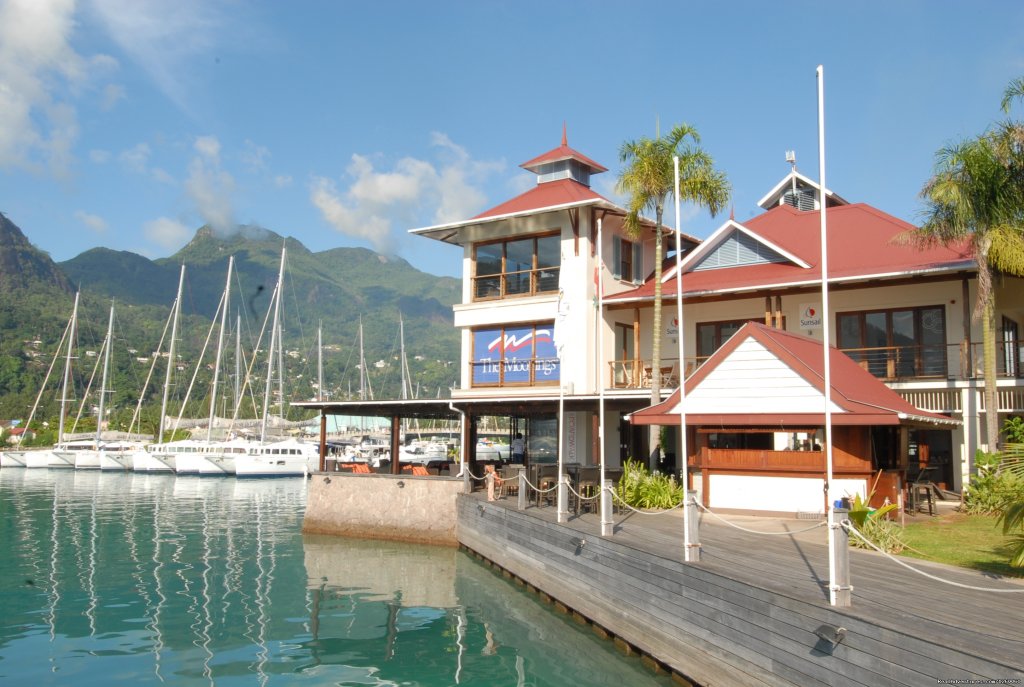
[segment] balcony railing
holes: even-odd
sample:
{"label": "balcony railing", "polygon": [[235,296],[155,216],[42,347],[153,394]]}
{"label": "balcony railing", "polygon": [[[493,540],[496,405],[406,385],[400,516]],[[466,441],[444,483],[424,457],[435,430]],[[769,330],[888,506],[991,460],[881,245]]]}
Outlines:
{"label": "balcony railing", "polygon": [[[608,388],[619,389],[650,388],[654,377],[654,371],[650,360],[639,359],[609,360],[610,375]],[[678,358],[668,358],[660,360],[660,388],[665,389],[674,388],[679,385],[679,375],[680,367]],[[707,357],[685,359],[685,373],[688,378]]]}
{"label": "balcony railing", "polygon": [[473,277],[473,300],[486,300],[507,297],[533,295],[543,293],[552,293],[558,291],[559,267],[548,267],[544,268]]}
{"label": "balcony railing", "polygon": [[[983,378],[983,364],[982,343],[974,342],[969,348],[965,342],[960,344],[925,346],[906,346],[840,349],[879,379],[889,382],[935,379],[967,380]],[[644,359],[609,360],[609,388],[616,389],[650,388],[653,375],[650,360]],[[1024,356],[1023,341],[1010,340],[996,342],[996,367],[999,378],[1024,378],[1024,365],[1020,360]],[[661,361],[661,387],[665,389],[679,386],[679,358],[668,358]],[[686,358],[685,374],[687,378],[705,361],[707,357]]]}
{"label": "balcony railing", "polygon": [[[976,341],[969,347],[963,342],[959,344],[920,346],[905,346],[862,348],[846,348],[841,350],[878,378],[887,381],[918,379],[958,379],[963,380],[982,377],[984,368],[982,344]],[[996,363],[997,375],[1002,378],[1021,378],[1024,368],[1021,364],[1021,342],[1017,340],[997,341],[996,350]]]}

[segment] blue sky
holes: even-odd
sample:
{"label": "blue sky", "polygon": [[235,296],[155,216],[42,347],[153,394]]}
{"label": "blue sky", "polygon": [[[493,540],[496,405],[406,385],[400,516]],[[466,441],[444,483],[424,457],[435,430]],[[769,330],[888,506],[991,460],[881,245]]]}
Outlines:
{"label": "blue sky", "polygon": [[[169,0],[0,0],[0,209],[57,261],[99,245],[161,258],[176,252],[205,222],[226,233],[239,223],[257,224],[299,239],[312,250],[358,245],[401,257],[432,274],[458,275],[461,251],[405,232],[412,228],[468,218],[530,187],[535,179],[517,165],[558,145],[565,121],[570,145],[611,170],[594,178],[594,189],[614,200],[620,143],[684,121],[700,130],[704,146],[730,178],[737,220],[757,215],[756,201],[789,171],[783,152],[795,149],[799,171],[818,178],[816,65],[825,68],[828,185],[849,200],[868,203],[911,222],[919,216],[919,193],[941,145],[979,133],[1000,117],[998,103],[1008,80],[1024,75],[1024,3],[922,1],[854,2],[667,2],[592,0],[585,2],[400,2]],[[687,211],[682,230],[705,237],[725,218]]]}

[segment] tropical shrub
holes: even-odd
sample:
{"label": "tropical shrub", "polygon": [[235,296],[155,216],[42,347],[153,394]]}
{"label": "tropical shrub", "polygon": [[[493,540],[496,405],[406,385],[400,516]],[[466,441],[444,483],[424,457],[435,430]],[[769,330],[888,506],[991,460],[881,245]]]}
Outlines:
{"label": "tropical shrub", "polygon": [[1024,444],[1024,417],[1018,416],[1008,417],[1004,422],[1002,432],[1005,438],[1005,442],[1009,444]]}
{"label": "tropical shrub", "polygon": [[[1009,564],[1014,567],[1024,567],[1024,494],[1019,494],[1016,498],[1009,500],[1005,505],[1000,520],[1003,527],[1003,533],[1010,536],[1009,548],[1010,554]],[[1018,443],[1008,443],[1004,448],[1004,453],[1001,467],[1004,471],[1020,480],[1024,481],[1024,442]],[[1019,532],[1011,535],[1011,531]]]}
{"label": "tropical shrub", "polygon": [[623,465],[623,474],[616,488],[616,494],[621,501],[635,508],[656,509],[674,507],[683,501],[683,486],[670,475],[664,475],[657,472],[651,473],[641,462],[630,459]]}
{"label": "tropical shrub", "polygon": [[[897,508],[897,504],[888,504],[876,509],[870,508],[865,501],[861,499],[860,494],[856,494],[849,510],[849,518],[855,527],[863,536],[880,549],[888,553],[898,554],[906,548],[901,529],[897,523],[887,518],[887,514]],[[854,534],[849,539],[850,544],[857,548],[870,549],[871,547]]]}
{"label": "tropical shrub", "polygon": [[965,513],[976,514],[1000,515],[1009,504],[1024,500],[1024,476],[1015,471],[1004,466],[1002,454],[996,453],[988,453],[980,450],[976,452],[975,463],[977,474],[972,476],[969,485],[965,490],[963,509]]}

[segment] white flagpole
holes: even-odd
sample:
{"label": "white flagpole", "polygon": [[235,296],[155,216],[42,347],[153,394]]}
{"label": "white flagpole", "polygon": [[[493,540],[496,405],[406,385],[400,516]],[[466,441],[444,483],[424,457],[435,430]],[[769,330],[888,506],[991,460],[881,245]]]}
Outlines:
{"label": "white flagpole", "polygon": [[[558,358],[559,372],[558,440],[558,487],[556,493],[556,516],[557,522],[564,522],[568,519],[566,482],[564,466],[564,436],[566,431],[564,417],[565,382],[562,349],[564,345],[565,327],[563,306],[565,295],[564,290],[560,284],[558,302],[555,322],[553,326],[553,337]],[[566,268],[564,259],[560,259],[560,266],[559,280],[563,281],[563,272]]]}
{"label": "white flagpole", "polygon": [[682,243],[680,201],[680,161],[678,156],[673,156],[674,172],[674,194],[676,238],[676,286],[677,308],[677,334],[679,377],[679,404],[681,444],[680,448],[682,469],[681,478],[684,492],[683,497],[684,561],[695,560],[691,556],[692,544],[690,540],[690,510],[688,506],[689,494],[688,449],[685,404],[685,357],[683,315],[683,299],[681,261]]}
{"label": "white flagpole", "polygon": [[819,65],[817,69],[818,101],[819,189],[821,258],[822,321],[824,366],[824,403],[826,470],[825,495],[828,530],[829,568],[829,596],[831,605],[837,605],[836,560],[834,548],[835,540],[835,518],[831,487],[833,472],[832,414],[831,405],[830,336],[830,316],[828,282],[828,258],[826,212],[826,198],[824,100],[824,85],[823,66]]}
{"label": "white flagpole", "polygon": [[[595,287],[597,291],[598,306],[596,316],[596,330],[598,342],[598,350],[597,383],[599,394],[598,446],[600,461],[600,473],[599,480],[603,491],[606,473],[605,464],[605,404],[604,385],[601,376],[601,371],[605,361],[604,352],[604,340],[602,324],[603,314],[603,290],[602,286],[603,256],[603,239],[602,235],[603,219],[598,217],[597,224],[597,258]],[[600,512],[602,536],[610,536],[613,532],[613,524],[610,509],[610,498],[600,498]]]}

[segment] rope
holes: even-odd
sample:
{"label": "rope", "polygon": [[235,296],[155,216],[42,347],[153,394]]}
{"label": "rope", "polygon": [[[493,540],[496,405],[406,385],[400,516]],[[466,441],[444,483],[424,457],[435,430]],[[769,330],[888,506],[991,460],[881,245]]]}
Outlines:
{"label": "rope", "polygon": [[742,527],[723,518],[705,507],[702,503],[697,502],[697,506],[705,512],[722,522],[730,526],[742,531],[755,534],[768,535],[790,535],[807,532],[827,525],[827,522],[819,522],[807,528],[801,530],[783,531],[767,532],[769,531],[755,530]]}
{"label": "rope", "polygon": [[600,492],[592,496],[586,497],[580,493],[573,489],[571,485],[567,484],[567,489],[580,500],[585,501],[594,500],[600,497]]}
{"label": "rope", "polygon": [[614,489],[608,488],[613,497],[624,507],[640,515],[658,515],[670,512],[679,508],[685,505],[685,500],[670,508],[661,510],[639,510],[627,503],[616,493]]}
{"label": "rope", "polygon": [[557,487],[557,483],[548,489],[542,490],[538,487],[532,484],[528,479],[524,478],[526,485],[531,489],[541,494],[550,492],[554,491]]}
{"label": "rope", "polygon": [[878,547],[855,528],[851,522],[847,519],[842,521],[841,525],[849,534],[851,532],[877,552],[882,554],[902,566],[910,570],[930,579],[947,584],[971,590],[996,593],[1020,593],[1024,592],[1024,588],[1014,589],[1004,589],[980,587],[961,583],[945,579],[939,577],[923,571],[908,564]]}

